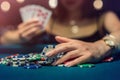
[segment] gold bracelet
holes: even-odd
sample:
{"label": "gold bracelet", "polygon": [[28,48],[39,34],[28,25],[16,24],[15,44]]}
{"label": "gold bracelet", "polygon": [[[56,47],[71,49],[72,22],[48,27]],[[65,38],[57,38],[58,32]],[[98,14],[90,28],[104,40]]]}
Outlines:
{"label": "gold bracelet", "polygon": [[116,48],[115,37],[114,36],[110,34],[111,35],[106,35],[103,39],[107,46],[109,46],[111,48]]}

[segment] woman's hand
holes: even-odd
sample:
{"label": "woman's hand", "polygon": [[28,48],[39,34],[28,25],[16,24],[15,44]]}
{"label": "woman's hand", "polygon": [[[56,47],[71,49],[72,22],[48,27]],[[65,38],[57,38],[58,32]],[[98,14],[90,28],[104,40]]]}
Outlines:
{"label": "woman's hand", "polygon": [[40,25],[43,25],[36,19],[37,20],[33,20],[20,24],[18,27],[18,33],[20,36],[21,37],[26,40],[30,40],[31,39],[35,36],[39,34],[38,33],[42,32],[43,28],[44,27]]}
{"label": "woman's hand", "polygon": [[9,44],[20,43],[31,40],[33,37],[41,33],[43,30],[42,31],[43,27],[42,28],[41,23],[37,20],[33,19],[35,20],[31,20],[27,22],[21,23],[18,27],[18,29],[13,31],[9,31],[2,35],[1,39],[3,44]]}
{"label": "woman's hand", "polygon": [[80,63],[92,62],[96,62],[100,60],[109,54],[105,53],[110,49],[104,42],[104,41],[101,40],[93,43],[91,43],[75,40],[62,37],[58,37],[60,36],[56,37],[56,40],[62,44],[58,44],[55,49],[47,53],[46,55],[49,57],[61,52],[66,52],[66,54],[61,58],[57,61],[53,63],[53,65],[57,65],[63,63],[67,61],[67,63],[65,63],[65,66],[69,66],[67,67],[73,66]]}

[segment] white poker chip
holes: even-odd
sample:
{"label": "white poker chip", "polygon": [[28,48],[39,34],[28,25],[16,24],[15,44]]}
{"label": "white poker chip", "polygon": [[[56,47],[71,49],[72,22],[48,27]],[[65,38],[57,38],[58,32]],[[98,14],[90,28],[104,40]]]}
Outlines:
{"label": "white poker chip", "polygon": [[59,67],[65,67],[64,64],[58,64],[60,65],[56,65]]}

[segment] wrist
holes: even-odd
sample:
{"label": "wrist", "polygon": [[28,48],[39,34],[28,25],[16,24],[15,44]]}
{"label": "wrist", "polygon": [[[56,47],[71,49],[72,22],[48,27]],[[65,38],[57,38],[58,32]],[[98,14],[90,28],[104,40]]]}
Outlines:
{"label": "wrist", "polygon": [[101,40],[96,41],[95,44],[96,44],[100,54],[104,56],[104,57],[110,54],[110,52],[109,52],[111,49],[111,47],[107,46],[105,42],[103,42],[105,41],[101,39]]}
{"label": "wrist", "polygon": [[112,48],[110,46],[106,45],[105,41],[102,39],[101,40],[94,42],[98,44],[100,48],[102,48],[106,51],[110,50]]}
{"label": "wrist", "polygon": [[0,40],[1,45],[6,44],[6,41],[3,35],[2,37],[1,35]]}

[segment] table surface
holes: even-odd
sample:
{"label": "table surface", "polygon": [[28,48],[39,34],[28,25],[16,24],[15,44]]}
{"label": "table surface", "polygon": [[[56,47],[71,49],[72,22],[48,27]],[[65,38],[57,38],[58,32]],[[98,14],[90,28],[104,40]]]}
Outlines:
{"label": "table surface", "polygon": [[[35,69],[25,69],[21,67],[13,67],[2,65],[0,65],[0,80],[42,80],[40,79],[49,80],[120,80],[120,60],[118,59],[112,62],[102,63],[100,63],[96,64],[95,67],[91,68],[87,68],[73,67],[68,67],[70,68],[64,67],[58,67],[46,66],[41,67],[43,68]],[[12,54],[6,53],[0,53],[0,57],[4,57]],[[0,47],[0,52],[4,52],[2,51],[1,50],[6,47],[2,47],[1,49]],[[5,49],[7,50],[9,48]],[[13,47],[12,49],[14,49]],[[7,51],[5,51],[7,52],[9,51]],[[9,49],[10,51],[10,48]]]}

